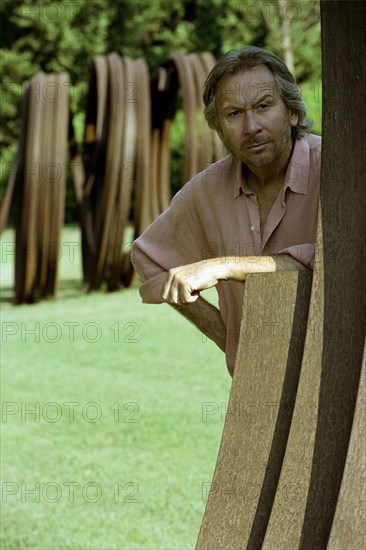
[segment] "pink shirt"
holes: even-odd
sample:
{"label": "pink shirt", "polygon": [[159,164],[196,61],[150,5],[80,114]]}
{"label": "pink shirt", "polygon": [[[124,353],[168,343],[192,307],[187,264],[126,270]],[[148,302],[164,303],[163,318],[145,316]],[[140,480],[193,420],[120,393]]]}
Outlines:
{"label": "pink shirt", "polygon": [[[133,244],[132,261],[143,282],[139,291],[144,303],[162,303],[161,290],[170,268],[195,262],[214,257],[270,255],[285,253],[289,254],[308,267],[313,268],[320,178],[321,137],[310,134],[296,141],[286,174],[285,181],[269,214],[261,238],[259,210],[255,193],[248,187],[240,162],[231,155],[209,166],[190,180],[173,198],[170,207],[159,216]],[[244,283],[232,281],[220,281],[217,286],[220,312],[227,330],[226,359],[229,371],[233,372],[238,342],[243,298]]]}

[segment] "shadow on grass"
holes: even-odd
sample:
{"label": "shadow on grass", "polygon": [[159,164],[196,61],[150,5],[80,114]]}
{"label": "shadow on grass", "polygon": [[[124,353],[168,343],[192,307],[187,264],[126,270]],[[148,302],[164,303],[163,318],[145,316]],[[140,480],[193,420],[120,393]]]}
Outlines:
{"label": "shadow on grass", "polygon": [[[69,279],[67,280],[60,280],[58,284],[55,299],[60,300],[74,298],[81,296],[79,295],[85,294],[83,283],[80,279]],[[15,304],[15,293],[14,286],[8,286],[0,288],[0,304]]]}
{"label": "shadow on grass", "polygon": [[75,298],[85,294],[85,291],[83,281],[79,279],[75,279],[59,280],[58,284],[56,296],[57,299],[64,299]]}
{"label": "shadow on grass", "polygon": [[14,299],[15,293],[14,294],[14,289],[11,285],[11,287],[2,287],[0,290],[0,304],[10,304],[14,303]]}

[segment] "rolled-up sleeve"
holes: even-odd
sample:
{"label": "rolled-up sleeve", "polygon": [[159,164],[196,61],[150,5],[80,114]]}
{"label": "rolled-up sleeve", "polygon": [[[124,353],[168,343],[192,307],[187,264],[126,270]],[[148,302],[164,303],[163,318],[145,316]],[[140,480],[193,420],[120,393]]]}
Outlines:
{"label": "rolled-up sleeve", "polygon": [[314,269],[315,253],[315,244],[309,243],[301,244],[290,246],[279,251],[279,254],[288,254],[301,263],[305,266],[311,269]]}
{"label": "rolled-up sleeve", "polygon": [[161,293],[163,284],[167,276],[167,271],[163,269],[157,264],[144,252],[137,241],[132,244],[131,259],[135,269],[143,282],[140,288],[140,293],[143,303],[157,304],[162,303]]}
{"label": "rolled-up sleeve", "polygon": [[161,295],[163,285],[167,277],[169,269],[175,267],[195,262],[202,259],[202,234],[203,230],[195,208],[194,192],[190,193],[190,181],[173,199],[169,208],[162,213],[145,231],[139,238],[134,241],[131,251],[131,259],[135,269],[142,281],[140,289],[140,294],[144,303],[158,304],[163,302]]}

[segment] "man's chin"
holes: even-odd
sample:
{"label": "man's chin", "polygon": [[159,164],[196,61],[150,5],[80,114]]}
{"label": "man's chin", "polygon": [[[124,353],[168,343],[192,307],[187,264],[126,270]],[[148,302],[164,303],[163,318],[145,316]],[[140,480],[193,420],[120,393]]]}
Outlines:
{"label": "man's chin", "polygon": [[257,167],[266,166],[270,165],[273,161],[275,159],[267,157],[265,158],[260,158],[256,157],[258,158],[248,159],[245,161],[244,162],[249,165],[255,166]]}
{"label": "man's chin", "polygon": [[275,157],[273,155],[263,154],[250,155],[246,154],[239,153],[239,155],[235,155],[235,153],[231,153],[235,156],[237,156],[241,162],[250,166],[250,165],[258,167],[262,166],[266,166],[272,163]]}

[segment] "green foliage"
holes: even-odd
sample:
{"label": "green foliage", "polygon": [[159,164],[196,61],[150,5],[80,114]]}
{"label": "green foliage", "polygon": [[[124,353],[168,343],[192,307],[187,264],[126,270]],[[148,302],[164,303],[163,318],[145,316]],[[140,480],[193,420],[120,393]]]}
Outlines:
{"label": "green foliage", "polygon": [[313,80],[304,83],[300,85],[301,92],[304,100],[307,107],[309,117],[313,124],[311,131],[317,135],[321,135],[322,131],[322,93],[321,80]]}
{"label": "green foliage", "polygon": [[183,156],[184,146],[185,121],[183,111],[179,110],[176,114],[175,118],[172,124],[171,133],[172,161],[171,168],[172,190],[173,195],[180,189],[182,181]]}
{"label": "green foliage", "polygon": [[[83,115],[85,107],[89,66],[94,56],[114,51],[133,58],[144,57],[151,69],[157,68],[175,49],[186,53],[210,50],[217,58],[228,50],[247,44],[266,47],[283,57],[282,45],[281,14],[278,0],[265,0],[257,3],[252,0],[147,0],[63,0],[2,0],[0,8],[1,40],[1,107],[0,122],[3,129],[0,138],[0,197],[3,191],[15,152],[20,129],[22,87],[39,69],[49,73],[67,71],[71,79],[71,104],[77,127],[77,139],[81,142],[83,131]],[[288,21],[295,59],[295,71],[298,82],[305,88],[320,82],[321,72],[319,5],[318,0],[294,0],[288,3],[285,13]],[[174,190],[180,186],[180,169],[182,128],[179,120],[172,130],[175,147],[172,154],[172,185]],[[66,220],[74,219],[76,215],[72,190],[69,182],[67,201]],[[320,128],[320,111],[308,109],[316,122],[315,127]]]}
{"label": "green foliage", "polygon": [[294,62],[295,74],[298,83],[312,79],[320,79],[321,73],[320,34],[320,8],[318,0],[296,0],[286,1],[281,4],[278,0],[260,0],[259,3],[267,31],[264,46],[283,58],[283,31],[281,27],[281,20],[288,23],[289,27],[289,37],[295,58]]}

